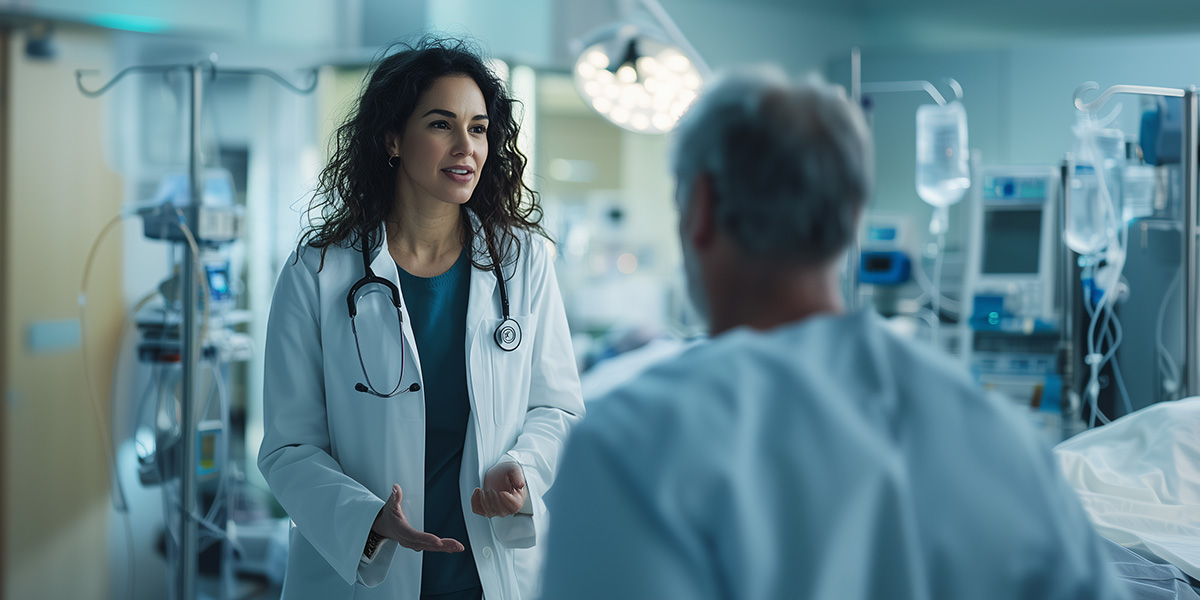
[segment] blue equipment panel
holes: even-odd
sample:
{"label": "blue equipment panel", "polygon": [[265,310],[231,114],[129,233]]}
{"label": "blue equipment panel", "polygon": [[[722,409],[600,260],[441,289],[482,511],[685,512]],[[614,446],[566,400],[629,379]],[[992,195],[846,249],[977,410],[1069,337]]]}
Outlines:
{"label": "blue equipment panel", "polygon": [[860,282],[865,284],[882,285],[899,285],[908,281],[911,273],[911,262],[907,255],[899,251],[863,251],[860,257]]}
{"label": "blue equipment panel", "polygon": [[1044,177],[990,176],[985,176],[982,191],[984,200],[1010,200],[1018,202],[1022,201],[1039,204],[1046,198],[1048,180]]}

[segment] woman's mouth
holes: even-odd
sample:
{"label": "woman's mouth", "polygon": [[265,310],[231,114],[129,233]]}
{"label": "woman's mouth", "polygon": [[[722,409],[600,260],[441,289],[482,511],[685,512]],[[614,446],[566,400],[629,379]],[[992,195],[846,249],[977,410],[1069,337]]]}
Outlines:
{"label": "woman's mouth", "polygon": [[470,182],[473,178],[474,170],[466,167],[449,167],[441,171],[453,180],[460,183],[465,183]]}

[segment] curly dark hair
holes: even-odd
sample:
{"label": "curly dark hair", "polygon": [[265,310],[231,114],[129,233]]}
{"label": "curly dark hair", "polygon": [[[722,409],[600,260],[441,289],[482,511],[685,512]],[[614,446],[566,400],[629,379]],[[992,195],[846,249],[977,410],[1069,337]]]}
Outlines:
{"label": "curly dark hair", "polygon": [[519,125],[514,115],[515,101],[472,44],[460,39],[425,36],[413,43],[399,42],[389,47],[368,74],[356,108],[338,128],[334,136],[332,156],[320,174],[309,211],[320,211],[320,221],[312,223],[302,234],[297,249],[306,245],[321,248],[321,265],[329,245],[356,247],[365,241],[372,248],[379,243],[379,224],[392,213],[395,191],[395,171],[388,164],[387,134],[401,132],[422,96],[441,76],[466,75],[478,85],[487,107],[489,122],[487,129],[488,154],[474,192],[462,210],[470,209],[479,218],[479,227],[471,229],[467,215],[463,213],[464,245],[469,245],[473,235],[484,235],[488,257],[471,256],[475,267],[489,271],[495,264],[508,264],[518,259],[520,248],[514,231],[519,229],[547,236],[540,224],[542,213],[537,194],[522,181],[527,159],[517,146]]}

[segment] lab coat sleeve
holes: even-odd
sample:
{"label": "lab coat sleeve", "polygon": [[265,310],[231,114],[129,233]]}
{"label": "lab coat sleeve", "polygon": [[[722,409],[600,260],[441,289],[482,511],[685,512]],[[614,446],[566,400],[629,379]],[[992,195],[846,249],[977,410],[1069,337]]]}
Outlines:
{"label": "lab coat sleeve", "polygon": [[347,475],[331,455],[325,400],[317,280],[314,266],[291,256],[278,279],[268,320],[264,372],[264,435],[257,462],[270,488],[299,531],[347,584],[378,585],[384,579],[397,543],[387,539],[370,565],[359,565],[367,536],[384,501]]}
{"label": "lab coat sleeve", "polygon": [[[537,334],[533,340],[532,373],[527,410],[521,432],[507,456],[521,465],[526,481],[527,497],[526,508],[521,511],[537,515],[545,510],[542,497],[554,482],[562,449],[570,430],[584,415],[581,387],[563,303],[552,263],[543,245],[535,238],[529,246],[533,263],[531,287],[533,318],[537,320]],[[525,514],[495,520],[494,526],[497,537],[509,547],[530,547],[536,542],[535,520]]]}
{"label": "lab coat sleeve", "polygon": [[635,473],[636,466],[630,462],[641,456],[635,448],[621,448],[599,427],[586,421],[573,433],[562,461],[562,474],[546,501],[554,516],[546,551],[541,600],[607,600],[615,598],[683,598],[705,600],[720,597],[712,569],[705,566],[703,545],[694,542],[694,533],[680,528],[681,515],[666,513],[680,508],[668,498],[657,497],[654,489]]}

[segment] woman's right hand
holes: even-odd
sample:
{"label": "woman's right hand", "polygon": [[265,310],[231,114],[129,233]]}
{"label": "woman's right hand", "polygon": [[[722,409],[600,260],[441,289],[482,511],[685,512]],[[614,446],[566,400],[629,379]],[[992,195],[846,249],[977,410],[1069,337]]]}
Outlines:
{"label": "woman's right hand", "polygon": [[447,538],[440,538],[429,533],[419,531],[412,527],[401,508],[402,490],[398,484],[393,484],[392,492],[384,506],[377,515],[372,528],[377,534],[396,541],[402,546],[416,551],[461,552],[465,549],[461,543],[453,539]]}

